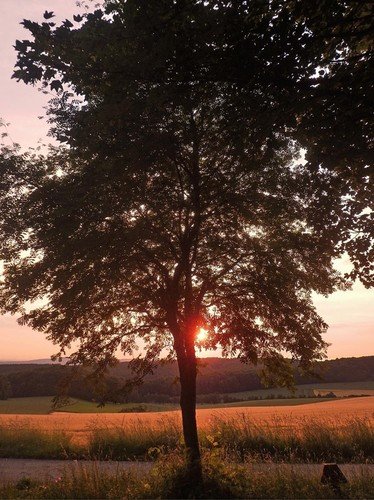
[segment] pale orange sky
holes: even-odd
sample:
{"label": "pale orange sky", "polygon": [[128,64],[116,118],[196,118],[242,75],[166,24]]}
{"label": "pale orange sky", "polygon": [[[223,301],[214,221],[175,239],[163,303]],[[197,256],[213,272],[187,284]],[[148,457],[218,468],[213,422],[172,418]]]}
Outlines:
{"label": "pale orange sky", "polygon": [[[45,121],[39,120],[37,116],[44,115],[43,107],[47,102],[47,98],[34,87],[10,79],[16,58],[13,46],[16,39],[26,39],[28,34],[19,23],[24,19],[41,20],[44,10],[55,11],[57,22],[70,16],[78,11],[74,0],[0,0],[0,117],[11,123],[9,130],[12,139],[25,147],[36,146],[39,139],[45,140],[48,127]],[[365,289],[361,284],[356,283],[352,290],[347,292],[337,292],[328,298],[321,297],[316,295],[314,301],[319,312],[330,327],[324,339],[331,344],[328,350],[328,358],[374,355],[374,292]],[[0,317],[0,360],[28,360],[51,357],[58,349],[45,339],[43,334],[17,324],[16,318],[7,315]],[[345,268],[349,263],[343,260],[338,267]],[[215,351],[211,355],[218,355]]]}

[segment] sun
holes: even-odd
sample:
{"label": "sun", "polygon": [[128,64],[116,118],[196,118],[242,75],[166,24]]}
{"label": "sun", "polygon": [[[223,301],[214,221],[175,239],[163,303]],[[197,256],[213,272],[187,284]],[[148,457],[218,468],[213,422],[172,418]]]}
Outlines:
{"label": "sun", "polygon": [[201,327],[198,331],[196,336],[196,340],[199,342],[205,341],[208,335],[208,330],[204,329],[206,328]]}

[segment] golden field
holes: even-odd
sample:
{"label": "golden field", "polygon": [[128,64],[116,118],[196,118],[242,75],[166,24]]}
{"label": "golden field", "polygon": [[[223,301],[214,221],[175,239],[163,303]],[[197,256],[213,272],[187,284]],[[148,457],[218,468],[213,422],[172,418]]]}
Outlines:
{"label": "golden field", "polygon": [[[374,396],[358,398],[350,398],[295,406],[241,407],[198,409],[197,413],[198,425],[200,429],[209,429],[217,418],[224,420],[232,420],[238,423],[242,419],[250,419],[255,424],[296,428],[302,424],[305,425],[309,420],[314,423],[328,421],[338,425],[350,419],[364,419],[374,422]],[[83,444],[88,441],[91,431],[95,429],[115,429],[134,426],[141,427],[165,427],[168,421],[178,423],[180,419],[180,411],[167,411],[163,412],[131,413],[105,413],[101,414],[89,413],[54,413],[46,415],[28,415],[6,414],[0,415],[0,427],[34,428],[44,431],[62,431],[72,436],[74,442]]]}

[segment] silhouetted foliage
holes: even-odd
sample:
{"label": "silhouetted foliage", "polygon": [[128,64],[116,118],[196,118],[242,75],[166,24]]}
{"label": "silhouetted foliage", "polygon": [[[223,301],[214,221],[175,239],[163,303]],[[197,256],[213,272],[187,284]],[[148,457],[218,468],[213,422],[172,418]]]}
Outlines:
{"label": "silhouetted foliage", "polygon": [[[113,0],[94,12],[56,26],[46,11],[43,24],[23,20],[33,39],[15,42],[18,56],[15,78],[57,92],[49,107],[53,135],[68,147],[55,150],[45,157],[3,149],[1,165],[1,257],[6,264],[0,299],[1,310],[21,314],[21,321],[43,332],[65,352],[74,341],[80,344],[71,361],[92,364],[99,373],[112,363],[117,349],[132,356],[140,338],[146,361],[134,360],[135,383],[148,373],[164,348],[177,355],[185,442],[194,457],[199,456],[195,417],[197,363],[195,358],[196,332],[203,326],[210,334],[201,344],[254,363],[260,359],[270,383],[291,384],[291,367],[281,354],[286,351],[306,369],[326,348],[321,335],[327,327],[312,305],[312,291],[327,295],[349,283],[333,269],[333,259],[347,252],[355,266],[350,278],[359,276],[367,287],[370,282],[368,204],[372,193],[368,175],[370,128],[368,108],[370,77],[367,62],[370,56],[369,26],[371,3],[338,0],[236,1]],[[39,299],[45,302],[27,313],[23,304]],[[304,147],[306,164],[299,159]]]}
{"label": "silhouetted foliage", "polygon": [[11,386],[7,377],[0,375],[0,400],[5,400],[12,396]]}

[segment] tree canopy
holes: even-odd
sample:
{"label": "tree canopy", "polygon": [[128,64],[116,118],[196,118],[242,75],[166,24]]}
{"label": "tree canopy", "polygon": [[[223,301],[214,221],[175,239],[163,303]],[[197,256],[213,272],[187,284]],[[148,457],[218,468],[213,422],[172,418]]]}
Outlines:
{"label": "tree canopy", "polygon": [[[313,307],[311,292],[326,294],[349,285],[348,278],[359,278],[370,286],[370,201],[372,194],[369,173],[370,125],[369,104],[371,41],[369,37],[370,2],[348,2],[340,0],[280,1],[119,0],[107,2],[105,7],[55,26],[52,13],[44,13],[45,22],[22,21],[32,40],[17,41],[18,61],[13,77],[57,93],[48,106],[53,135],[63,146],[42,157],[4,148],[1,165],[1,257],[6,263],[0,298],[1,310],[22,314],[22,321],[45,333],[64,351],[74,340],[80,344],[72,359],[106,366],[118,350],[131,355],[141,337],[148,362],[158,358],[164,348],[176,352],[181,372],[182,400],[184,383],[196,377],[195,345],[200,344],[255,363],[260,358],[275,376],[284,369],[284,351],[305,366],[322,355],[325,345],[322,336],[326,326]],[[347,251],[355,268],[349,277],[337,274],[332,261]],[[195,341],[200,326],[209,332],[204,342]],[[24,305],[41,299],[43,303],[26,312]]]}

